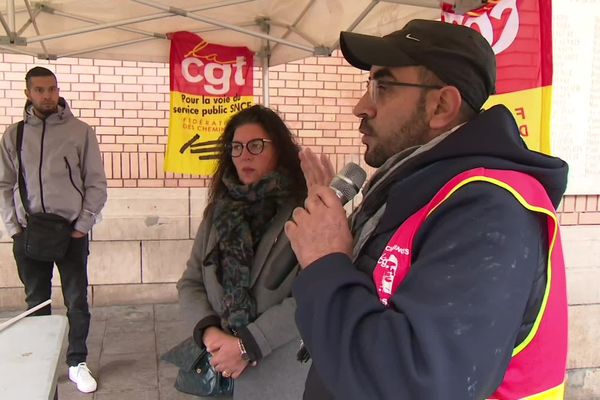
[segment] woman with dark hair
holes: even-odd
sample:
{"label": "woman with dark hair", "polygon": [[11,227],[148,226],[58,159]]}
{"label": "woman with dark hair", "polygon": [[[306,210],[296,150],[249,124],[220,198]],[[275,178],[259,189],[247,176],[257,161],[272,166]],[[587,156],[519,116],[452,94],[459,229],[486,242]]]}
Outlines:
{"label": "woman with dark hair", "polygon": [[[283,230],[284,223],[289,219],[294,208],[304,201],[307,191],[298,156],[299,148],[287,126],[275,112],[263,106],[255,105],[236,114],[228,121],[221,139],[222,149],[209,191],[209,199],[186,269],[178,283],[179,298],[185,321],[193,334],[194,341],[212,355],[211,363],[222,376],[234,378],[233,399],[285,400],[283,399],[301,399],[308,366],[296,360],[300,339],[294,320],[295,303],[291,295],[291,283],[297,271],[293,267],[297,262]],[[290,274],[276,290],[267,290],[264,279],[275,266],[280,270],[291,270]],[[281,264],[288,264],[290,269],[280,268]]]}

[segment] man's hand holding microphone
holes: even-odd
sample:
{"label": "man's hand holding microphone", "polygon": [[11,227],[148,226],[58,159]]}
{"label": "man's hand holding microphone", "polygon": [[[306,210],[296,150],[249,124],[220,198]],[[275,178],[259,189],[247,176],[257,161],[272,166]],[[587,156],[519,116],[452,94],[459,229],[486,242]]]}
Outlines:
{"label": "man's hand holding microphone", "polygon": [[355,164],[348,164],[334,179],[334,169],[329,159],[323,155],[319,157],[307,149],[303,149],[300,153],[301,166],[307,182],[308,194],[304,207],[299,207],[294,210],[291,220],[285,224],[285,230],[302,270],[323,256],[334,253],[352,254],[352,237],[343,205],[358,193],[366,177],[366,173]]}

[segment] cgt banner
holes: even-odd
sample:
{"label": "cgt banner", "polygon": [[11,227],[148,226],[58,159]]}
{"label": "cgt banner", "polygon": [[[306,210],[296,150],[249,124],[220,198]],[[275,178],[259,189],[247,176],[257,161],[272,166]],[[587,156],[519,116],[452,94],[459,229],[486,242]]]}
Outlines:
{"label": "cgt banner", "polygon": [[207,43],[201,37],[189,32],[177,32],[170,35],[171,42],[170,59],[170,118],[167,151],[164,167],[165,171],[190,174],[211,175],[214,171],[215,161],[218,156],[219,140],[228,119],[237,112],[252,105],[253,101],[253,53],[247,47],[231,47]]}
{"label": "cgt banner", "polygon": [[442,21],[468,26],[480,32],[492,46],[497,58],[497,76],[496,95],[490,97],[483,108],[488,108],[497,104],[504,104],[512,111],[520,131],[521,135],[530,149],[551,154],[550,127],[552,88],[552,21],[551,0],[488,0],[487,4],[464,15],[454,14],[451,9],[443,8]]}

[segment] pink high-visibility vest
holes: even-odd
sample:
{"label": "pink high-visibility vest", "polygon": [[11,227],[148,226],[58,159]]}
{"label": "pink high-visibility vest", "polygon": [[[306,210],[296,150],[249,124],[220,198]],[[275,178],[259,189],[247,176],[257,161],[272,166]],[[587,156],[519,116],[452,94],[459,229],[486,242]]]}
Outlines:
{"label": "pink high-visibility vest", "polygon": [[386,246],[372,274],[380,300],[384,305],[389,306],[389,301],[410,270],[414,237],[428,216],[457,190],[472,182],[487,182],[498,186],[510,192],[522,206],[531,211],[546,215],[549,241],[546,289],[541,306],[532,329],[525,339],[514,348],[511,360],[502,382],[490,399],[502,400],[515,399],[555,400],[564,398],[564,385],[566,373],[567,349],[567,305],[565,275],[565,266],[560,236],[558,220],[554,208],[543,187],[536,179],[524,173],[506,170],[494,170],[482,168],[477,168],[463,172],[456,176],[440,189],[430,202],[406,220],[397,230]]}

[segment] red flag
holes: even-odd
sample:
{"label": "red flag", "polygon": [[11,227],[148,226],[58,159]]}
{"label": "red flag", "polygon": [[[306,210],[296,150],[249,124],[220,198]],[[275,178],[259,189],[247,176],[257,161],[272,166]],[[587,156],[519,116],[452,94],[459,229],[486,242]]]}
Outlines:
{"label": "red flag", "polygon": [[497,94],[491,97],[483,107],[487,108],[500,103],[505,104],[513,113],[521,134],[529,148],[550,154],[550,122],[552,87],[552,13],[550,0],[490,0],[485,6],[471,11],[465,15],[459,15],[446,10],[442,14],[442,21],[468,26],[480,32],[492,46],[497,58]]}
{"label": "red flag", "polygon": [[208,43],[198,36],[189,32],[179,32],[171,34],[170,77],[171,103],[168,144],[164,170],[174,172],[208,175],[213,172],[215,160],[218,154],[218,139],[222,133],[228,119],[234,114],[244,108],[251,106],[253,102],[253,53],[247,47],[232,47]]}

